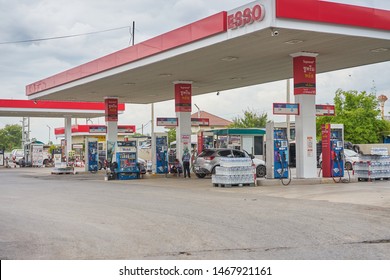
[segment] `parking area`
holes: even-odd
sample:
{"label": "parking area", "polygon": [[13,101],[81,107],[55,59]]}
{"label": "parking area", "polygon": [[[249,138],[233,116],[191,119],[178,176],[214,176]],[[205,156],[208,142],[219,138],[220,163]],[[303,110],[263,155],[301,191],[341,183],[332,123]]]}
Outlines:
{"label": "parking area", "polygon": [[75,175],[51,175],[49,168],[20,168],[10,169],[0,168],[1,179],[0,190],[0,259],[390,259],[390,185],[388,181],[356,182],[345,184],[324,184],[306,185],[292,184],[288,186],[277,185],[227,188],[213,187],[211,179],[183,178],[147,175],[145,179],[124,181],[104,181],[104,171],[94,174],[81,172]]}

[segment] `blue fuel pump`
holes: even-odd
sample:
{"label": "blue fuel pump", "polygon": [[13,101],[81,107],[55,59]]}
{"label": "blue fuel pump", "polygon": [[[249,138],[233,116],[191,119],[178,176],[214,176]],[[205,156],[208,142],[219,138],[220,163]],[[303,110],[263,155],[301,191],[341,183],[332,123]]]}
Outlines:
{"label": "blue fuel pump", "polygon": [[288,169],[289,163],[288,157],[289,153],[289,150],[286,129],[283,129],[279,128],[274,130],[274,178],[277,179],[288,178],[289,176],[289,167]]}

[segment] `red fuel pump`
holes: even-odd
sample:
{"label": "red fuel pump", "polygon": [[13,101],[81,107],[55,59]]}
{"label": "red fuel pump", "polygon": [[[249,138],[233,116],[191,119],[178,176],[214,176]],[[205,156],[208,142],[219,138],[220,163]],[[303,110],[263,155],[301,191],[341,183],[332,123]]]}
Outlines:
{"label": "red fuel pump", "polygon": [[322,167],[323,177],[343,178],[344,174],[344,129],[342,124],[323,124],[322,127]]}

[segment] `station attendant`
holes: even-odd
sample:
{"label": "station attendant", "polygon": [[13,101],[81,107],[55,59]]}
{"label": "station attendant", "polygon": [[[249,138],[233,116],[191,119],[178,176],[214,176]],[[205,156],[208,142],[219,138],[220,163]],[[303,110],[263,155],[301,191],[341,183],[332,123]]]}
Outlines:
{"label": "station attendant", "polygon": [[185,149],[182,158],[182,160],[184,172],[184,178],[186,178],[187,174],[189,179],[190,177],[190,164],[191,156],[188,150],[189,149]]}

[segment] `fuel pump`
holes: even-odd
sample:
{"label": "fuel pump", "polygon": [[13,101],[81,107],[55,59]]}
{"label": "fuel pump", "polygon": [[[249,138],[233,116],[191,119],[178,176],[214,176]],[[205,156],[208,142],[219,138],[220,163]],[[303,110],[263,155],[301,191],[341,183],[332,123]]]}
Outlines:
{"label": "fuel pump", "polygon": [[[283,185],[288,185],[291,181],[291,176],[289,168],[289,146],[287,136],[287,128],[282,128],[274,127],[274,122],[268,122],[266,127],[267,131],[266,163],[267,167],[267,178],[277,179],[281,180]],[[284,179],[288,179],[287,181]]]}
{"label": "fuel pump", "polygon": [[157,174],[167,174],[168,172],[168,134],[166,133],[154,133],[153,136],[152,146],[152,150],[154,150],[153,161],[153,166],[155,166],[154,171]]}
{"label": "fuel pump", "polygon": [[343,124],[323,124],[322,127],[322,167],[323,177],[331,177],[335,179],[340,177],[339,181],[341,181],[341,178],[344,177],[344,129]]}

